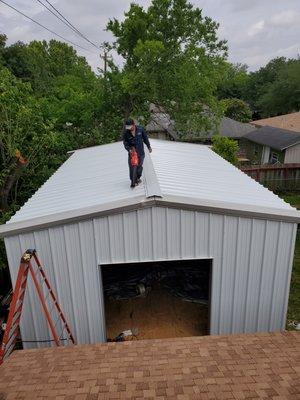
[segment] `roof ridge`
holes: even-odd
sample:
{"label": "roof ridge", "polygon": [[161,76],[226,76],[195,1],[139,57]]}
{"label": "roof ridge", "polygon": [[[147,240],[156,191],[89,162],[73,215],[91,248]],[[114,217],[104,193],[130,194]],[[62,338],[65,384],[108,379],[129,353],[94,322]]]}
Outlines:
{"label": "roof ridge", "polygon": [[163,197],[159,182],[157,177],[151,157],[149,152],[147,151],[145,152],[144,173],[144,181],[145,197],[148,198],[154,197],[158,197],[162,198]]}

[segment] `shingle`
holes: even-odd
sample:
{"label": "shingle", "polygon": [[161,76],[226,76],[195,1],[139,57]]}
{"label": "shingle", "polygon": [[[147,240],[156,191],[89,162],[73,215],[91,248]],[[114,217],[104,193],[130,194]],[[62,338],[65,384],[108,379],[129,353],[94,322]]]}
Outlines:
{"label": "shingle", "polygon": [[[292,332],[282,333],[245,334],[226,336],[211,336],[155,340],[145,340],[121,343],[113,343],[77,346],[62,348],[47,348],[35,350],[15,351],[0,368],[0,397],[12,399],[19,398],[26,400],[40,397],[46,399],[55,398],[63,400],[72,399],[163,398],[180,398],[188,400],[207,398],[231,399],[263,398],[300,399],[300,333]],[[225,376],[215,376],[215,370],[221,371]],[[226,357],[230,351],[230,358]]]}
{"label": "shingle", "polygon": [[252,125],[257,126],[265,126],[265,125],[288,130],[295,132],[300,132],[300,111],[292,113],[283,115],[254,121],[251,122]]}
{"label": "shingle", "polygon": [[278,150],[283,150],[287,148],[296,144],[300,143],[300,133],[292,132],[288,130],[281,129],[268,126],[264,126],[260,128],[245,135],[244,138],[245,138],[256,143],[268,146]]}

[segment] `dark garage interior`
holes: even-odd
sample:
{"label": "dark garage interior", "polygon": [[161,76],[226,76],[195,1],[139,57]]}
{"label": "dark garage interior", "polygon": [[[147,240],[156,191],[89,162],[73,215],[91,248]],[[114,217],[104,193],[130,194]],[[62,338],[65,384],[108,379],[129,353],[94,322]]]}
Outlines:
{"label": "dark garage interior", "polygon": [[150,339],[208,335],[209,331],[210,288],[212,260],[204,260],[186,260],[106,265],[101,266],[102,279],[104,291],[104,295],[107,341],[114,341]]}

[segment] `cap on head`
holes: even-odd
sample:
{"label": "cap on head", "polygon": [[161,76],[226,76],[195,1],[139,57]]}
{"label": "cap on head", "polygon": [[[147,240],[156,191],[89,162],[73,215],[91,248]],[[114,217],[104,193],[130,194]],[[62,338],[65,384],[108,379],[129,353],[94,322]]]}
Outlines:
{"label": "cap on head", "polygon": [[132,127],[133,126],[135,125],[134,120],[131,118],[130,118],[126,120],[125,123],[125,128],[126,130],[130,130]]}

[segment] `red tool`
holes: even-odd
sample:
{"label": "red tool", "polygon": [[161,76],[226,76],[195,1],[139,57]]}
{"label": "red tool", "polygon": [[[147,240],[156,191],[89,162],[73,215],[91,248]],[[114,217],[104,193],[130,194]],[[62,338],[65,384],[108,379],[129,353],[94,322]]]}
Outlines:
{"label": "red tool", "polygon": [[132,167],[133,166],[138,166],[138,155],[135,149],[132,149],[130,155],[131,155],[130,159]]}
{"label": "red tool", "polygon": [[[75,344],[75,340],[68,325],[61,308],[58,303],[55,295],[45,274],[44,270],[35,249],[28,249],[21,258],[19,270],[13,295],[3,338],[0,348],[0,366],[11,353],[14,349],[19,333],[19,327],[26,288],[27,284],[28,274],[30,272],[44,313],[53,339],[48,341],[54,342],[57,346],[61,346],[65,340],[68,343]],[[36,267],[36,271],[31,262],[32,257],[34,259]],[[56,333],[58,326],[60,326],[61,334]],[[45,284],[44,289],[47,293],[46,297],[41,286]],[[56,320],[54,323],[52,314],[56,314]]]}

